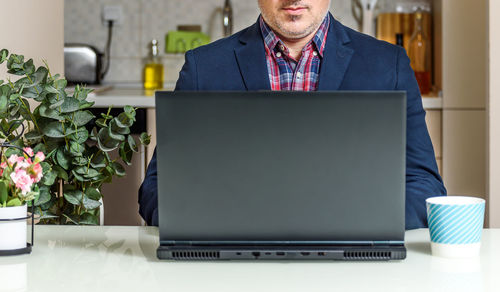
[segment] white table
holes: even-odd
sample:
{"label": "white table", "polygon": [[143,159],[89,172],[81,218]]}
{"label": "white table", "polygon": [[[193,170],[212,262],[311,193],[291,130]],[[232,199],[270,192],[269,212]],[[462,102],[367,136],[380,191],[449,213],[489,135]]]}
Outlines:
{"label": "white table", "polygon": [[483,234],[483,244],[480,258],[465,260],[451,260],[430,256],[429,234],[427,229],[406,232],[407,259],[403,261],[385,262],[184,262],[158,261],[155,254],[158,243],[158,229],[153,227],[90,227],[68,226],[36,226],[33,254],[13,257],[0,257],[0,291],[46,291],[51,292],[72,291],[139,291],[143,292],[158,291],[288,291],[488,291],[500,291],[500,230],[485,230]]}

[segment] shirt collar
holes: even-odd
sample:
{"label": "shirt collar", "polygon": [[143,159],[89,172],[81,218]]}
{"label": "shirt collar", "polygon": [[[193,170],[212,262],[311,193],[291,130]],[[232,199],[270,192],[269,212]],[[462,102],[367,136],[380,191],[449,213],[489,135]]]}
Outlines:
{"label": "shirt collar", "polygon": [[[270,51],[268,52],[282,51],[288,55],[288,50],[286,46],[283,42],[265,22],[262,16],[259,16],[259,22],[266,49]],[[330,20],[329,14],[327,14],[323,20],[321,24],[313,38],[304,48],[305,49],[312,43],[316,48],[320,56],[323,57],[323,53],[326,42]],[[279,49],[280,44],[285,49]]]}

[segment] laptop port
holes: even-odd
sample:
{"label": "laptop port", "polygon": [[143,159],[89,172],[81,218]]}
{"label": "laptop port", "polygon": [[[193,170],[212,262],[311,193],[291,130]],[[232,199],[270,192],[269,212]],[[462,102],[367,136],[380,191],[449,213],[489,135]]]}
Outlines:
{"label": "laptop port", "polygon": [[255,257],[259,257],[260,256],[260,252],[252,252],[252,255]]}
{"label": "laptop port", "polygon": [[269,252],[265,252],[265,255],[271,255],[273,253]]}
{"label": "laptop port", "polygon": [[304,256],[309,256],[310,254],[310,252],[301,252],[301,255]]}
{"label": "laptop port", "polygon": [[237,252],[236,255],[241,256],[241,252]]}
{"label": "laptop port", "polygon": [[324,252],[318,252],[318,256],[326,256],[326,253]]}
{"label": "laptop port", "polygon": [[276,252],[276,255],[279,256],[284,256],[285,254],[285,252]]}

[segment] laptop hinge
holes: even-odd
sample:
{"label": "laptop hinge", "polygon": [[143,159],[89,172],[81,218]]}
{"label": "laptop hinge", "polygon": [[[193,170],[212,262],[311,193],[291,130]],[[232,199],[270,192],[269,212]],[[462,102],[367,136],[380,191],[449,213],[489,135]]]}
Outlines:
{"label": "laptop hinge", "polygon": [[[259,242],[251,241],[253,242],[240,242],[236,241],[230,242],[213,242],[189,241],[167,240],[165,241],[160,241],[160,245],[165,246],[194,246],[202,245],[206,246],[215,245],[275,245],[286,245],[290,244],[307,245],[314,245],[319,243],[317,242],[273,242],[271,241],[267,242],[263,241]],[[363,246],[361,245],[370,246],[403,246],[405,241],[367,241],[365,242],[331,242],[328,244],[345,245],[355,245]],[[322,245],[325,245],[325,242],[322,242]]]}
{"label": "laptop hinge", "polygon": [[160,241],[160,245],[165,246],[192,246],[192,242],[190,241],[180,241],[172,240],[168,240],[166,241]]}
{"label": "laptop hinge", "polygon": [[404,245],[404,241],[373,241],[373,244],[376,245],[384,245],[395,246],[399,246]]}

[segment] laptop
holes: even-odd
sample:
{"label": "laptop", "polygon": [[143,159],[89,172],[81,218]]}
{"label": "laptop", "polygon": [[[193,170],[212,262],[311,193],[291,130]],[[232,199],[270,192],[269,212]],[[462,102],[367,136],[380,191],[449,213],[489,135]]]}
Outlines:
{"label": "laptop", "polygon": [[160,245],[156,252],[159,259],[185,260],[401,260],[407,256],[404,244],[405,210],[406,92],[194,92],[156,92],[158,197]]}

